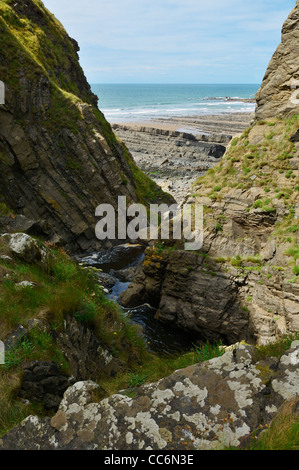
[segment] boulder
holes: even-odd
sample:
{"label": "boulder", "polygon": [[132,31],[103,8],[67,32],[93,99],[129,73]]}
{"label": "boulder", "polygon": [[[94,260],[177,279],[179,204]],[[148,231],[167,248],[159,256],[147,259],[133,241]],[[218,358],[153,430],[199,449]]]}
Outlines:
{"label": "boulder", "polygon": [[41,419],[31,415],[3,437],[0,443],[0,449],[15,450],[156,450],[208,450],[221,449],[226,446],[239,446],[246,441],[253,431],[259,432],[269,424],[285,401],[298,397],[299,389],[299,346],[295,342],[290,349],[284,353],[280,359],[274,358],[259,361],[254,346],[240,345],[218,357],[175,372],[155,383],[147,384],[136,389],[134,397],[124,390],[97,403],[94,397],[99,386],[91,381],[78,382],[66,390],[57,413],[51,418]]}
{"label": "boulder", "polygon": [[50,250],[47,249],[46,245],[39,241],[24,233],[16,233],[12,234],[5,234],[0,237],[8,246],[12,254],[23,261],[34,264],[38,264],[46,268],[48,267],[52,257],[53,256]]}

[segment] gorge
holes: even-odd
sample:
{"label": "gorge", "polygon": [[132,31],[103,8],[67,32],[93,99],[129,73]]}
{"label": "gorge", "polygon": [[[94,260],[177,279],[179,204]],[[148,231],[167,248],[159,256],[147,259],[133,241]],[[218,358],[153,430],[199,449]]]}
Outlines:
{"label": "gorge", "polygon": [[[283,25],[281,42],[270,63],[257,97],[257,108],[251,122],[237,119],[216,132],[211,119],[204,124],[207,132],[194,134],[167,130],[163,127],[128,127],[107,122],[87,81],[78,60],[79,47],[40,0],[6,0],[0,3],[0,77],[5,85],[5,104],[0,105],[0,337],[5,347],[5,363],[0,366],[0,394],[3,404],[0,411],[0,450],[207,450],[250,446],[253,434],[258,435],[287,410],[298,423],[299,357],[299,297],[298,234],[299,156],[297,83],[299,79],[299,0]],[[204,244],[200,250],[189,252],[183,249],[184,240],[149,240],[138,247],[136,257],[101,271],[100,254],[112,256],[119,247],[95,237],[95,209],[100,203],[110,204],[116,209],[119,196],[126,196],[128,203],[168,203],[201,204],[204,208]],[[113,287],[113,274],[126,285],[117,299],[124,309],[132,309],[145,304],[154,309],[156,328],[175,329],[205,344],[217,345],[215,357],[202,359],[197,349],[180,353],[172,362],[145,348],[142,331],[126,319],[118,305],[106,298]],[[280,343],[278,354],[271,346]]]}

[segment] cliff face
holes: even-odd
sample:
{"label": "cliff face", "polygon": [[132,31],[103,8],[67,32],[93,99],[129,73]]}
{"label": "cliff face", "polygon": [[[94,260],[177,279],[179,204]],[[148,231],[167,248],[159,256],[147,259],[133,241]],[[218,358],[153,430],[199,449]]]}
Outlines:
{"label": "cliff face", "polygon": [[213,341],[220,338],[229,343],[241,340],[253,341],[262,344],[273,341],[282,336],[299,331],[299,286],[298,243],[299,148],[298,136],[299,118],[299,104],[288,106],[291,91],[288,85],[281,96],[278,92],[280,85],[270,87],[270,77],[283,70],[292,69],[295,78],[298,68],[298,54],[294,56],[298,41],[298,18],[299,2],[283,27],[284,44],[279,50],[287,48],[294,64],[294,68],[284,54],[275,52],[259,94],[259,104],[256,115],[257,123],[245,130],[241,136],[233,139],[221,161],[196,182],[188,204],[198,203],[204,206],[204,244],[201,252],[186,252],[182,250],[159,246],[147,250],[145,259],[132,284],[122,297],[124,306],[140,305],[141,301],[152,302],[157,309],[156,318]]}
{"label": "cliff face", "polygon": [[60,239],[72,249],[97,249],[100,245],[94,234],[95,220],[95,208],[102,203],[109,203],[116,206],[118,195],[127,196],[128,202],[159,200],[163,195],[162,191],[136,167],[130,154],[125,146],[115,135],[97,106],[97,98],[91,91],[78,60],[78,44],[68,36],[63,27],[45,7],[40,0],[5,1],[0,4],[0,79],[5,83],[5,105],[0,106],[0,195],[11,209],[38,223],[45,238],[55,241]]}
{"label": "cliff face", "polygon": [[299,49],[299,1],[297,1],[294,8],[285,22],[282,29],[282,40],[270,62],[261,87],[257,95],[257,102],[256,119],[259,120],[270,118],[279,115],[284,117],[293,115],[298,113],[299,99],[299,63],[298,59]]}

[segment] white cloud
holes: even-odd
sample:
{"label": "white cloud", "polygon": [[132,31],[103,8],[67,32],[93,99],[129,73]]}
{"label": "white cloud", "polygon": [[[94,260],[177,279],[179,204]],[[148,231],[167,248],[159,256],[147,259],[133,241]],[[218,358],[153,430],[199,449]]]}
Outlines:
{"label": "white cloud", "polygon": [[[115,78],[115,71],[118,70],[118,80],[125,81],[134,70],[136,79],[145,80],[147,71],[152,80],[155,72],[171,73],[168,79],[175,80],[176,75],[182,77],[183,72],[182,67],[186,67],[186,81],[193,74],[198,77],[198,68],[206,67],[215,68],[215,75],[222,64],[224,70],[230,69],[231,77],[249,81],[261,80],[268,62],[280,40],[281,26],[295,4],[295,0],[252,0],[248,3],[237,0],[127,0],[86,0],[84,4],[81,0],[44,0],[45,6],[57,16],[72,37],[76,38],[81,48],[81,63],[90,81],[108,81]],[[211,76],[212,70],[208,70],[206,76]],[[239,75],[242,68],[243,78]],[[201,76],[205,75],[201,69]]]}

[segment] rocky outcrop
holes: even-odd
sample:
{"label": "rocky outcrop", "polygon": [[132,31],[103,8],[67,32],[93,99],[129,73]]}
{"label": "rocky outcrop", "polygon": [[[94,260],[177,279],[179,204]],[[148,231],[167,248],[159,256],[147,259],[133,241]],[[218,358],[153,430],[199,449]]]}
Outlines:
{"label": "rocky outcrop", "polygon": [[49,323],[45,321],[41,322],[38,318],[31,320],[26,328],[22,324],[4,340],[6,351],[17,347],[22,341],[26,342],[32,331],[38,329],[47,331],[53,338],[55,344],[67,365],[67,372],[62,372],[56,363],[37,360],[29,363],[25,362],[22,366],[23,371],[18,396],[32,403],[40,403],[48,411],[57,411],[58,407],[67,388],[78,381],[87,380],[98,380],[103,377],[114,377],[126,369],[125,364],[119,359],[112,356],[108,349],[103,347],[91,328],[70,317],[65,318],[63,331],[53,331]]}
{"label": "rocky outcrop", "polygon": [[[144,175],[135,183],[134,176],[137,169],[127,149],[115,135],[97,106],[97,98],[91,91],[78,60],[78,44],[66,34],[62,26],[44,6],[41,1],[26,0],[13,2],[1,2],[0,33],[0,77],[5,85],[5,105],[0,105],[0,193],[9,207],[17,214],[21,214],[38,225],[45,239],[66,244],[73,250],[99,249],[100,243],[95,236],[95,208],[102,203],[109,203],[116,207],[118,195],[126,196],[129,202],[145,201],[163,195],[159,188]],[[146,193],[145,184],[151,187],[151,194]]]}
{"label": "rocky outcrop", "polygon": [[236,272],[223,272],[219,264],[197,253],[189,253],[179,250],[165,250],[162,255],[154,248],[146,248],[145,259],[134,279],[134,281],[120,297],[120,302],[126,307],[134,307],[142,301],[148,303],[157,308],[156,319],[193,334],[197,334],[198,338],[215,342],[222,340],[227,344],[232,344],[241,340],[253,341],[253,331],[250,327],[250,319],[245,300],[242,302],[239,288],[245,284],[245,278]]}
{"label": "rocky outcrop", "polygon": [[282,30],[282,40],[271,60],[263,80],[262,85],[256,96],[257,103],[256,116],[256,120],[261,120],[278,116],[279,115],[283,117],[290,116],[298,113],[299,101],[299,65],[298,61],[299,43],[299,2],[297,1],[295,7],[284,24]]}
{"label": "rocky outcrop", "polygon": [[237,446],[243,445],[254,431],[256,435],[267,426],[275,416],[281,405],[287,400],[293,400],[294,414],[298,403],[299,367],[299,347],[297,342],[279,359],[258,360],[255,348],[249,346],[241,345],[219,357],[178,371],[156,383],[148,384],[135,389],[134,398],[126,389],[97,403],[94,397],[99,386],[92,381],[78,382],[66,390],[58,411],[52,418],[40,419],[31,415],[10,432],[4,436],[0,442],[0,449],[13,450],[199,450],[221,449],[225,446]]}
{"label": "rocky outcrop", "polygon": [[69,316],[65,319],[63,331],[53,334],[57,346],[68,362],[70,374],[76,381],[89,380],[97,380],[103,376],[113,377],[122,371],[126,369],[125,364],[119,359],[113,356],[100,342],[91,328],[81,323],[74,318]]}
{"label": "rocky outcrop", "polygon": [[225,145],[231,140],[231,136],[223,134],[213,135],[208,135],[200,134],[195,136],[185,132],[179,132],[141,126],[132,128],[128,126],[122,126],[116,123],[113,127],[116,133],[127,145],[137,165],[166,191],[173,195],[177,202],[180,202],[186,193],[186,189],[191,187],[192,183],[205,171],[215,165],[224,154],[226,147]]}
{"label": "rocky outcrop", "polygon": [[[91,286],[94,278],[94,288],[98,287],[95,271],[91,268],[77,265],[64,253],[64,260],[62,264],[56,251],[50,249],[46,245],[24,233],[0,235],[1,263],[0,269],[1,311],[0,336],[3,342],[8,370],[17,364],[20,377],[20,385],[14,392],[14,396],[27,401],[23,403],[39,403],[47,410],[56,411],[66,389],[79,380],[97,380],[113,377],[128,370],[126,363],[120,359],[107,340],[100,339],[94,323],[84,313],[85,297],[82,301],[83,306],[79,305],[67,312],[62,312],[66,305],[65,296],[56,319],[52,304],[43,304],[36,309],[33,301],[29,308],[29,316],[24,315],[23,306],[17,303],[29,297],[36,299],[44,287],[42,281],[16,280],[19,265],[28,270],[32,268],[41,274],[41,278],[47,278],[53,286],[52,297],[61,287],[61,277],[57,276],[56,267],[69,263],[81,274],[87,269],[87,277]],[[15,302],[19,309],[17,326],[5,326],[10,320],[10,309],[3,299],[5,295],[5,283],[10,283],[13,288],[9,295],[18,298]],[[76,293],[77,286],[73,277],[71,285],[72,292]],[[103,315],[111,316],[111,311],[103,307]],[[29,360],[27,355],[35,351],[33,358]],[[114,329],[117,323],[117,317],[113,322]],[[0,373],[2,380],[4,372],[1,368]],[[38,360],[40,354],[44,360]],[[104,321],[106,329],[108,320]],[[122,347],[126,348],[124,340]]]}

